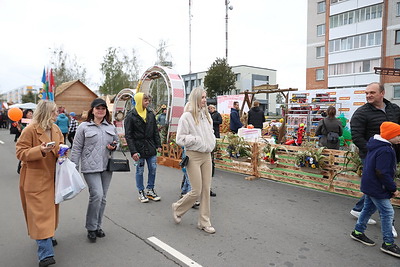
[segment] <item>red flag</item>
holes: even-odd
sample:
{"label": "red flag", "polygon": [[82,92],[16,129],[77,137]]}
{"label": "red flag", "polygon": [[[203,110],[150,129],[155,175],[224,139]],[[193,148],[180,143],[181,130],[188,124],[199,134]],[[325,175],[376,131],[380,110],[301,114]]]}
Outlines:
{"label": "red flag", "polygon": [[51,68],[50,70],[49,77],[49,100],[54,101],[54,95],[55,85],[53,73]]}

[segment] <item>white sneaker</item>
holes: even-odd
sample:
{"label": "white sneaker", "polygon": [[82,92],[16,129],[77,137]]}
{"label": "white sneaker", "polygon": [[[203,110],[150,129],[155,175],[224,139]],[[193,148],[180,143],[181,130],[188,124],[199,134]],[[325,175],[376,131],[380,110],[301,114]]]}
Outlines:
{"label": "white sneaker", "polygon": [[392,225],[392,229],[393,237],[396,238],[398,237],[397,231],[396,230],[394,226],[395,225]]}
{"label": "white sneaker", "polygon": [[[359,217],[361,213],[362,212],[354,211],[356,210],[352,210],[351,209],[350,214],[357,218],[359,218]],[[367,223],[368,224],[372,225],[377,223],[376,222],[376,221],[370,218]]]}

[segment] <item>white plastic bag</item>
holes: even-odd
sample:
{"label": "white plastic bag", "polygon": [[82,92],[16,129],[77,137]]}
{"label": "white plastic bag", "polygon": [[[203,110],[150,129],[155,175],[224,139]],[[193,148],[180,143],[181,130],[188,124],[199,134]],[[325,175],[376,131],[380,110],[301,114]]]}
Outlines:
{"label": "white plastic bag", "polygon": [[58,204],[65,200],[69,200],[73,198],[83,190],[86,186],[81,176],[77,170],[75,164],[67,158],[62,162],[57,162],[56,165],[55,193],[55,203]]}

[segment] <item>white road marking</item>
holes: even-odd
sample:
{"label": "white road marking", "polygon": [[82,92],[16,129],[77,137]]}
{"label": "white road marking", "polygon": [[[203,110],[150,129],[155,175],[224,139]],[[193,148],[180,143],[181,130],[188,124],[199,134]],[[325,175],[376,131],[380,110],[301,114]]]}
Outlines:
{"label": "white road marking", "polygon": [[1,140],[0,139],[0,144],[4,144],[5,143]]}
{"label": "white road marking", "polygon": [[154,244],[165,251],[188,266],[202,267],[203,266],[199,264],[189,258],[173,248],[160,240],[153,236],[153,237],[146,238]]}

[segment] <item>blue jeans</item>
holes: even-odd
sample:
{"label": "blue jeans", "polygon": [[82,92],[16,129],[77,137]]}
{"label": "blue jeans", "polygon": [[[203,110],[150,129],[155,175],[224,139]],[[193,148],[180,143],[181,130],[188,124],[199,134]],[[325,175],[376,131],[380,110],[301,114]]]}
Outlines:
{"label": "blue jeans", "polygon": [[48,239],[36,240],[38,247],[38,253],[37,251],[39,261],[49,257],[53,257],[54,255],[54,251],[52,242],[52,238],[46,238]]}
{"label": "blue jeans", "polygon": [[380,215],[381,223],[381,229],[383,237],[383,241],[390,244],[394,243],[394,239],[392,231],[392,224],[394,216],[394,210],[390,201],[390,199],[381,199],[375,198],[367,195],[363,195],[365,196],[364,206],[358,219],[355,228],[358,231],[364,233],[367,227],[367,223],[373,213],[374,214],[378,209]]}
{"label": "blue jeans", "polygon": [[[365,196],[364,194],[355,205],[353,208],[354,211],[361,212],[363,208],[364,204]],[[363,167],[365,164],[365,158],[361,159],[362,161]]]}
{"label": "blue jeans", "polygon": [[148,170],[148,176],[147,189],[153,189],[155,185],[155,180],[157,163],[156,160],[157,160],[157,156],[156,155],[149,158],[140,158],[138,164],[136,168],[136,184],[138,191],[140,191],[144,190],[143,179],[145,161],[147,162]]}
{"label": "blue jeans", "polygon": [[355,205],[353,208],[354,212],[355,211],[361,212],[364,206],[365,196],[364,194]]}
{"label": "blue jeans", "polygon": [[182,195],[183,195],[189,192],[190,190],[191,192],[191,188],[190,181],[187,174],[186,169],[185,167],[182,169],[184,173],[183,178],[181,189],[182,189],[181,194]]}

